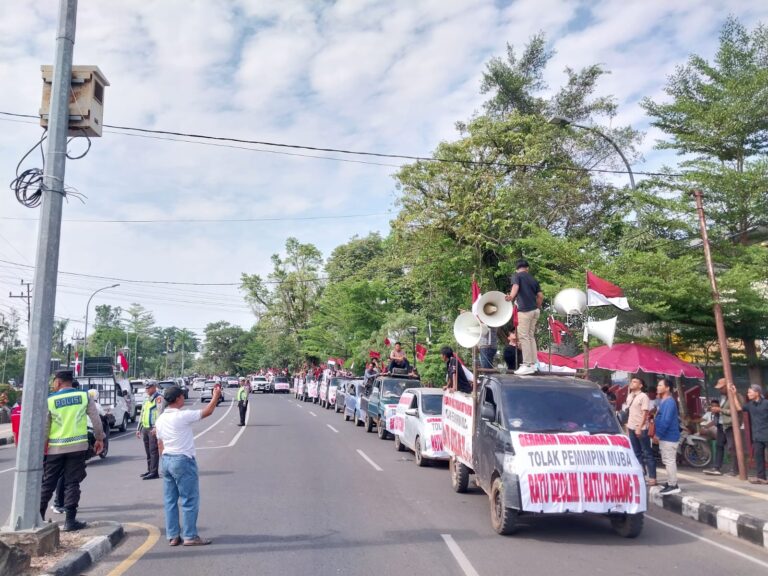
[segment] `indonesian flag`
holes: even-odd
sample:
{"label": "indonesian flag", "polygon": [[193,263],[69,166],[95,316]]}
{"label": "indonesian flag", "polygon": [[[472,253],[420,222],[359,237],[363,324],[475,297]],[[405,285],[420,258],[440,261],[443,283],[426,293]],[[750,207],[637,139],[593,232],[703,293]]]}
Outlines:
{"label": "indonesian flag", "polygon": [[473,304],[477,301],[481,294],[481,293],[479,285],[473,275],[471,286],[471,290],[472,302]]}
{"label": "indonesian flag", "polygon": [[612,305],[620,309],[627,311],[631,310],[627,300],[621,288],[587,271],[587,287],[588,307],[595,307]]}
{"label": "indonesian flag", "polygon": [[129,365],[128,361],[124,355],[122,351],[118,351],[118,361],[120,368],[122,372],[127,373],[129,369]]}
{"label": "indonesian flag", "polygon": [[381,358],[381,354],[377,351],[371,350],[369,350],[369,357],[372,359],[379,359]]}
{"label": "indonesian flag", "polygon": [[391,342],[389,338],[388,337],[384,339],[384,344],[386,347],[390,347],[391,346]]}
{"label": "indonesian flag", "polygon": [[75,375],[79,377],[80,373],[81,361],[80,363],[78,352],[75,352],[75,368],[74,366]]}
{"label": "indonesian flag", "polygon": [[474,380],[474,375],[472,371],[467,368],[467,367],[462,360],[456,353],[455,355],[468,381],[473,382]]}
{"label": "indonesian flag", "polygon": [[556,319],[553,316],[549,316],[548,321],[549,328],[552,336],[553,343],[557,345],[561,344],[562,340],[562,333],[571,333],[567,326],[560,321]]}
{"label": "indonesian flag", "polygon": [[428,352],[428,351],[423,345],[419,344],[417,344],[415,348],[416,359],[420,362],[423,362]]}

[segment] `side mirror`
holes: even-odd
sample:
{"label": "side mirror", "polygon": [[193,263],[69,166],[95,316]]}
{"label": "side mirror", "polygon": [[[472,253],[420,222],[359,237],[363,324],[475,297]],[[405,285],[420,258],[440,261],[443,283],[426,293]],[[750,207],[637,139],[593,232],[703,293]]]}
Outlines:
{"label": "side mirror", "polygon": [[414,417],[418,416],[418,410],[415,408],[410,408],[405,410],[405,414],[409,416],[414,416]]}
{"label": "side mirror", "polygon": [[496,408],[494,405],[487,403],[483,403],[481,407],[480,415],[482,420],[489,421],[494,421],[496,417]]}

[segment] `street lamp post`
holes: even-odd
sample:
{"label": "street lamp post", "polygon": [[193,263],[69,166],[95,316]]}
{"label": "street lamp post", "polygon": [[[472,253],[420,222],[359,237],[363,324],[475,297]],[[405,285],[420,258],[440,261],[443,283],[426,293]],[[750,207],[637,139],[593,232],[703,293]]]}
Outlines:
{"label": "street lamp post", "polygon": [[415,326],[410,326],[407,331],[412,335],[413,351],[413,356],[414,368],[416,365],[417,360],[416,357],[416,335],[419,329]]}
{"label": "street lamp post", "polygon": [[571,126],[593,132],[594,133],[600,136],[611,144],[621,158],[627,169],[632,190],[636,189],[633,171],[626,157],[614,140],[604,133],[594,127],[578,124],[571,119],[559,116],[553,116],[547,121],[551,124],[562,127]]}
{"label": "street lamp post", "polygon": [[86,306],[85,323],[83,343],[82,366],[82,375],[84,375],[85,369],[85,364],[87,344],[88,319],[90,303],[94,296],[98,293],[105,290],[114,288],[119,286],[119,284],[115,284],[113,285],[104,287],[97,290],[93,292],[89,298]]}

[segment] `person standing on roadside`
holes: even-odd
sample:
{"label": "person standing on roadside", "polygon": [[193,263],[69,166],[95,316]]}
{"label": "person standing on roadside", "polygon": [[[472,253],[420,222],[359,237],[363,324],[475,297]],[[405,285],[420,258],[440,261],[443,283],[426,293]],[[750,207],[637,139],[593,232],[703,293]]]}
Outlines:
{"label": "person standing on roadside", "polygon": [[752,450],[756,468],[756,478],[748,480],[753,484],[768,484],[766,477],[765,458],[765,453],[768,448],[768,400],[766,400],[761,385],[751,384],[747,391],[747,401],[744,405],[738,396],[734,385],[730,385],[729,389],[733,392],[735,399],[735,408],[750,414],[750,426],[752,441]]}
{"label": "person standing on roadside", "polygon": [[240,385],[237,394],[238,405],[240,420],[238,426],[245,426],[245,422],[248,404],[248,389],[245,383],[245,378],[241,377],[240,376],[239,381]]}
{"label": "person standing on roadside", "polygon": [[537,347],[535,337],[536,324],[540,316],[541,307],[543,303],[543,293],[538,282],[529,272],[529,264],[525,259],[521,259],[516,262],[516,272],[512,279],[512,287],[510,293],[504,298],[508,301],[512,302],[516,301],[518,309],[518,320],[517,331],[523,355],[523,364],[516,370],[514,374],[523,375],[535,374],[537,370]]}
{"label": "person standing on roadside", "polygon": [[146,393],[146,399],[142,407],[140,422],[136,433],[137,437],[142,437],[147,460],[147,471],[139,476],[143,479],[148,480],[159,478],[159,472],[158,468],[159,460],[159,454],[155,426],[157,419],[161,413],[163,408],[163,398],[157,391],[156,383],[150,381],[145,385]]}
{"label": "person standing on roadside", "polygon": [[[715,456],[712,468],[704,471],[705,474],[714,475],[722,475],[721,469],[723,464],[724,454],[727,450],[731,463],[731,470],[729,474],[733,476],[738,476],[738,463],[736,455],[734,436],[735,432],[732,425],[732,416],[727,394],[727,383],[725,378],[720,378],[714,387],[720,392],[719,402],[711,404],[710,409],[712,416],[712,422],[715,428]],[[739,397],[740,405],[743,398]]]}
{"label": "person standing on roadside", "polygon": [[54,391],[48,398],[47,406],[48,412],[45,434],[47,445],[43,474],[40,507],[41,516],[44,520],[47,507],[60,479],[63,478],[64,492],[64,499],[63,503],[65,515],[64,531],[75,531],[84,528],[88,525],[76,519],[81,493],[80,484],[86,477],[86,463],[88,447],[88,417],[91,421],[95,440],[94,450],[97,455],[102,452],[104,435],[98,408],[85,391],[73,388],[73,372],[68,370],[62,370],[55,373],[53,385]]}
{"label": "person standing on roadside", "polygon": [[[166,409],[157,420],[157,433],[164,471],[164,481],[163,486],[166,535],[170,546],[199,546],[211,544],[211,540],[201,538],[196,530],[200,504],[199,479],[192,426],[196,422],[213,414],[221,394],[221,385],[216,385],[213,390],[211,401],[201,410],[182,410],[184,403],[183,393],[178,386],[170,386],[165,393]],[[181,504],[181,526],[179,520],[179,500]]]}
{"label": "person standing on roadside", "polygon": [[676,399],[672,396],[670,384],[662,378],[657,385],[657,396],[660,400],[655,418],[655,439],[659,444],[662,461],[666,469],[668,481],[659,493],[661,497],[682,492],[677,483],[677,448],[680,437],[679,413]]}
{"label": "person standing on roadside", "polygon": [[645,386],[640,378],[635,377],[630,380],[629,387],[630,392],[625,403],[628,409],[627,431],[634,452],[648,479],[648,487],[657,485],[656,476],[656,462],[651,447],[651,440],[648,434],[650,421],[649,414],[650,399],[644,390]]}

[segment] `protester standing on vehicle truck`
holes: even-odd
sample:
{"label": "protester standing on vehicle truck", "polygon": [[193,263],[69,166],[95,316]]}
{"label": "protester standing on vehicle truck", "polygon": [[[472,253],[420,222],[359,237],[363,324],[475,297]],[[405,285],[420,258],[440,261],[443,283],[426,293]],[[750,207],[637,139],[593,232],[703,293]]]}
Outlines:
{"label": "protester standing on vehicle truck", "polygon": [[64,531],[75,531],[86,527],[86,523],[76,519],[81,494],[80,484],[86,477],[86,458],[88,447],[88,437],[87,422],[90,417],[96,442],[94,448],[96,454],[101,453],[104,435],[98,408],[85,391],[73,389],[73,371],[62,370],[55,373],[53,385],[54,391],[49,397],[47,402],[48,412],[45,435],[47,439],[47,450],[45,459],[41,493],[40,510],[43,520],[51,497],[55,490],[60,477],[64,477],[64,500],[65,518]]}
{"label": "protester standing on vehicle truck", "polygon": [[512,279],[512,289],[505,299],[511,302],[516,301],[518,309],[518,319],[517,332],[523,354],[523,363],[514,374],[523,375],[535,374],[537,370],[537,347],[535,337],[536,324],[539,318],[543,301],[543,293],[538,282],[529,272],[529,264],[526,259],[521,259],[516,262],[516,272]]}
{"label": "protester standing on vehicle truck", "polygon": [[446,363],[446,385],[443,390],[450,390],[463,392],[468,394],[472,394],[472,385],[468,380],[464,371],[453,351],[451,347],[445,346],[440,351],[442,360]]}
{"label": "protester standing on vehicle truck", "polygon": [[136,433],[137,436],[142,438],[147,460],[147,471],[139,476],[143,479],[148,480],[159,478],[158,468],[159,462],[159,454],[155,426],[158,417],[162,411],[163,405],[163,398],[157,391],[157,387],[155,383],[151,381],[145,385],[146,393],[146,399],[142,408],[140,423]]}
{"label": "protester standing on vehicle truck", "polygon": [[655,439],[659,444],[662,461],[666,469],[668,481],[659,493],[662,496],[681,493],[677,483],[677,452],[680,433],[679,415],[677,401],[672,395],[669,383],[662,378],[657,385],[657,396],[661,399],[658,408],[655,418]]}

